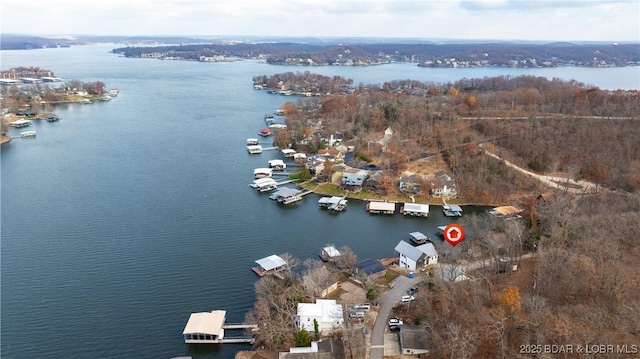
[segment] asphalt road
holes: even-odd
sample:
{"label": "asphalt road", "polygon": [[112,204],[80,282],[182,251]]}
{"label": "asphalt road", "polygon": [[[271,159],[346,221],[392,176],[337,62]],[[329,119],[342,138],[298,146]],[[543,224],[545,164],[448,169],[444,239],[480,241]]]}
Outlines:
{"label": "asphalt road", "polygon": [[392,282],[393,287],[382,296],[378,300],[380,307],[371,335],[370,359],[383,359],[384,353],[384,335],[390,313],[395,303],[399,301],[402,295],[406,295],[407,290],[412,286],[422,281],[422,279],[416,278],[411,279],[404,276],[399,276]]}

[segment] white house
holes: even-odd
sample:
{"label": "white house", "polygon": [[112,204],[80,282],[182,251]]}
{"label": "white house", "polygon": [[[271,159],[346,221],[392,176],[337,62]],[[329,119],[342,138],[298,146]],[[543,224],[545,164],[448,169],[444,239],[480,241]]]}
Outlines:
{"label": "white house", "polygon": [[334,330],[342,327],[344,321],[343,316],[343,309],[341,304],[337,304],[336,300],[322,299],[317,299],[315,303],[298,303],[297,312],[297,324],[299,331],[303,328],[310,333],[314,333],[314,319],[318,324],[318,329],[321,334],[329,334]]}
{"label": "white house", "polygon": [[437,264],[438,259],[438,255],[436,250],[432,243],[426,243],[418,246],[414,246],[407,242],[401,240],[394,249],[399,255],[399,267],[411,270],[416,270],[433,264]]}

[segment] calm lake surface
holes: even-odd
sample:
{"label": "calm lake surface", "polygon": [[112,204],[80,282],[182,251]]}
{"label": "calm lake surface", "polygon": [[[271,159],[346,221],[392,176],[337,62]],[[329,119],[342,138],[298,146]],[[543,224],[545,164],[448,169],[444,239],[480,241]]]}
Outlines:
{"label": "calm lake surface", "polygon": [[[307,68],[276,67],[253,61],[229,63],[206,63],[122,58],[107,52],[120,45],[105,44],[81,47],[2,52],[2,67],[35,66],[50,69],[60,78],[106,82],[107,88],[118,87],[121,95],[108,102],[57,107],[55,111],[63,119],[57,123],[34,122],[37,139],[15,139],[2,147],[1,160],[1,286],[2,290],[1,353],[2,358],[84,357],[89,358],[169,358],[186,354],[199,358],[232,358],[236,351],[248,349],[248,345],[186,346],[180,336],[191,311],[227,310],[227,321],[240,322],[253,303],[256,275],[249,269],[257,258],[288,252],[299,259],[314,258],[325,243],[351,247],[360,259],[390,257],[397,242],[416,230],[431,236],[439,225],[450,223],[434,205],[428,219],[367,215],[362,202],[350,201],[346,213],[332,214],[318,209],[316,196],[310,195],[293,207],[282,207],[249,188],[254,167],[264,167],[269,159],[282,158],[277,150],[249,156],[245,148],[245,138],[254,137],[263,124],[263,115],[279,108],[289,98],[252,90],[252,76],[290,71],[308,71],[351,78],[357,83],[375,83],[404,78],[439,82],[476,77],[526,74],[576,80],[608,89],[639,89],[639,67],[608,69],[422,69],[410,63],[358,68],[335,67]],[[465,207],[465,213],[485,210]]]}

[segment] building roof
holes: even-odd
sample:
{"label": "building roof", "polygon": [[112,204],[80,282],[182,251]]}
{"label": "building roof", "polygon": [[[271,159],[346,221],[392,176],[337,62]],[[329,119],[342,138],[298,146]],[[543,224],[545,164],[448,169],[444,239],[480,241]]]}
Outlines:
{"label": "building roof", "polygon": [[356,173],[344,173],[341,179],[341,183],[344,185],[357,186],[362,186],[367,176],[368,172],[363,170]]}
{"label": "building roof", "polygon": [[432,243],[426,243],[419,246],[414,246],[409,243],[405,241],[401,240],[395,247],[395,251],[402,254],[416,262],[420,260],[423,255],[425,255],[429,257],[433,257],[437,256],[437,252],[434,247]]}
{"label": "building roof", "polygon": [[280,257],[276,255],[272,255],[255,261],[260,267],[266,271],[268,271],[286,265],[286,262]]}
{"label": "building roof", "polygon": [[329,323],[334,323],[343,319],[343,312],[341,304],[337,304],[336,300],[330,299],[317,299],[315,303],[298,303],[297,310],[297,315],[300,317],[310,317],[319,318],[320,322]]}
{"label": "building roof", "polygon": [[356,268],[362,270],[365,274],[369,275],[377,273],[385,270],[386,269],[383,264],[378,261],[371,259],[366,259],[356,264]]}
{"label": "building roof", "polygon": [[402,254],[415,262],[419,261],[424,254],[424,253],[409,243],[405,241],[401,240],[396,246],[394,250],[399,253]]}
{"label": "building roof", "polygon": [[214,310],[216,311],[206,312],[192,313],[183,331],[183,334],[192,334],[199,333],[203,334],[220,335],[223,325],[225,321],[226,311],[222,310]]}
{"label": "building roof", "polygon": [[415,247],[424,253],[429,257],[435,257],[438,255],[434,245],[431,243],[426,243]]}
{"label": "building roof", "polygon": [[401,344],[401,349],[403,352],[408,349],[417,350],[421,350],[428,351],[429,347],[427,337],[428,334],[426,329],[420,326],[414,325],[408,325],[406,324],[401,326],[400,340]]}

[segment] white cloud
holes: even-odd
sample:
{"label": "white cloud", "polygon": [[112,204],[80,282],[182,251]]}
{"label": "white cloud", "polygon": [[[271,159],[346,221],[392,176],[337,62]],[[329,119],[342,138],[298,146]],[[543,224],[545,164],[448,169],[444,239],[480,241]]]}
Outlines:
{"label": "white cloud", "polygon": [[142,35],[211,35],[335,36],[488,39],[507,39],[560,41],[565,40],[640,41],[640,3],[636,0],[490,0],[314,0],[110,0],[106,1],[56,0],[55,5],[45,7],[20,0],[4,0],[2,18],[3,33],[53,34]]}

